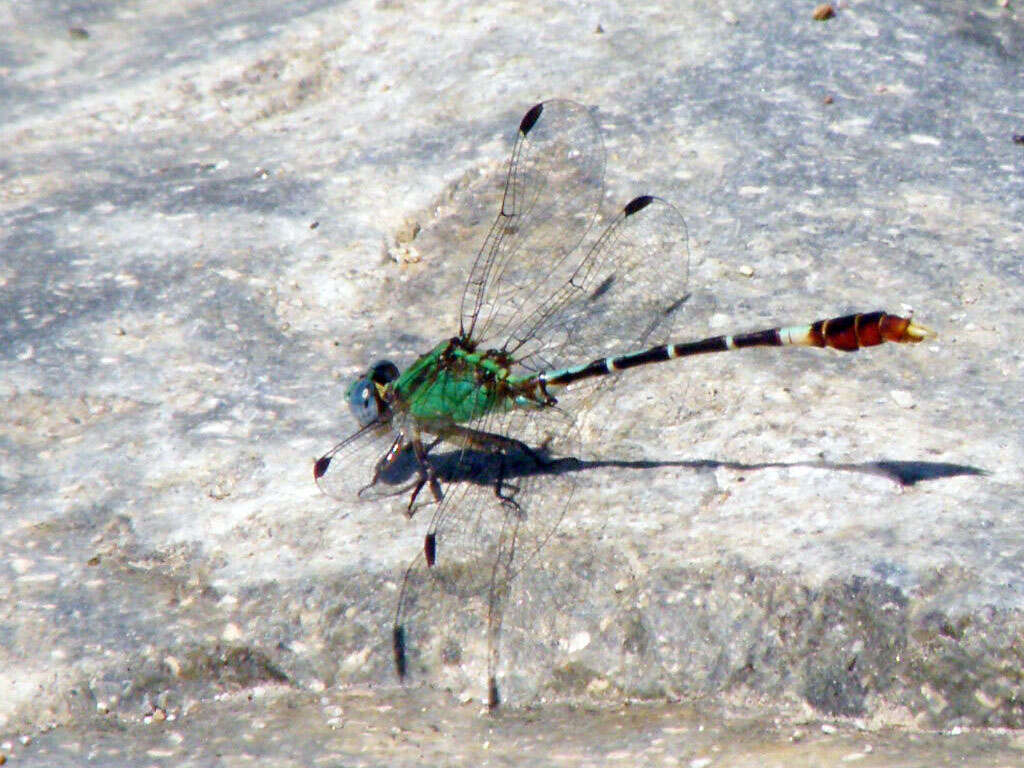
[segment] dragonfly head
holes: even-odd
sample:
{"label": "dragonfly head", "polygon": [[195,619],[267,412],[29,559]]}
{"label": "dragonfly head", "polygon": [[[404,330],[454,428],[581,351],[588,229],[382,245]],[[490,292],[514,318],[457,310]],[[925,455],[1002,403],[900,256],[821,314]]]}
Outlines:
{"label": "dragonfly head", "polygon": [[351,383],[346,391],[349,407],[361,427],[367,426],[377,421],[385,421],[391,417],[390,408],[386,395],[390,385],[399,375],[399,370],[395,364],[386,360],[377,362],[362,376]]}

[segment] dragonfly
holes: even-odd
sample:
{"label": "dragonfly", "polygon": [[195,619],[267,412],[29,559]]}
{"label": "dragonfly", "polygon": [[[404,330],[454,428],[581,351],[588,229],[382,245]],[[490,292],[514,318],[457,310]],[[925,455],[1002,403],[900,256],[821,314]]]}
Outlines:
{"label": "dragonfly", "polygon": [[[420,550],[403,574],[390,640],[397,676],[404,682],[416,667],[425,671],[434,657],[450,667],[466,661],[459,627],[475,626],[485,642],[487,708],[498,708],[502,623],[517,599],[515,587],[553,537],[572,500],[579,472],[565,471],[553,457],[577,455],[583,436],[595,440],[601,425],[587,422],[586,413],[612,392],[628,370],[691,356],[757,347],[807,346],[852,351],[889,342],[916,344],[934,333],[910,318],[883,311],[856,313],[798,325],[678,342],[669,341],[685,304],[689,252],[686,222],[674,206],[657,196],[638,195],[600,228],[595,228],[604,192],[605,151],[601,132],[590,109],[569,100],[550,100],[531,107],[521,119],[505,175],[499,210],[471,266],[461,294],[459,329],[401,371],[392,361],[379,360],[349,385],[345,398],[358,427],[313,463],[315,482],[331,497],[372,499],[407,494],[405,513],[409,518],[425,507],[432,510]],[[477,617],[464,626],[461,615],[476,610]]]}

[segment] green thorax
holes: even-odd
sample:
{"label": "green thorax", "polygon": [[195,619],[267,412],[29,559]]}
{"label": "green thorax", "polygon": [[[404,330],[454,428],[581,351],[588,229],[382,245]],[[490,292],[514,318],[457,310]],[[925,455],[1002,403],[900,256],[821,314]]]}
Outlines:
{"label": "green thorax", "polygon": [[496,410],[507,411],[518,405],[516,392],[510,384],[509,366],[511,361],[508,357],[495,352],[477,353],[468,340],[455,338],[441,343],[410,366],[391,386],[398,405],[418,421],[460,423],[476,419]]}

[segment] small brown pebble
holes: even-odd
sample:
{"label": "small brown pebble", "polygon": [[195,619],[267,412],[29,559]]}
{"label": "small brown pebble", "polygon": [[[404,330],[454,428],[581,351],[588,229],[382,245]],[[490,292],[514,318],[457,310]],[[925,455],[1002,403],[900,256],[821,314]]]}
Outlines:
{"label": "small brown pebble", "polygon": [[831,104],[834,102],[834,98],[830,95],[826,95],[823,100],[823,103],[827,105]]}
{"label": "small brown pebble", "polygon": [[835,16],[835,9],[831,4],[826,3],[818,5],[814,8],[812,16],[815,21],[823,21],[831,18]]}
{"label": "small brown pebble", "polygon": [[6,756],[4,753],[0,753],[0,765],[4,765],[6,762]]}
{"label": "small brown pebble", "polygon": [[90,36],[88,30],[82,27],[71,27],[68,29],[69,37],[73,40],[87,40]]}
{"label": "small brown pebble", "polygon": [[412,242],[417,237],[421,230],[420,224],[412,218],[405,220],[395,233],[395,242],[400,245],[406,244]]}

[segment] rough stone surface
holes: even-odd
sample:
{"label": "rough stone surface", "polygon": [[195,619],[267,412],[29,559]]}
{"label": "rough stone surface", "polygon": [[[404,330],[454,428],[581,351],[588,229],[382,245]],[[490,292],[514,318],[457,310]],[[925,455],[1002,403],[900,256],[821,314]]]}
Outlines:
{"label": "rough stone surface", "polygon": [[[615,749],[640,758],[662,734],[659,717],[695,724],[692,713],[653,707],[623,726],[623,701],[640,698],[751,706],[782,718],[762,735],[765,754],[816,717],[885,731],[912,764],[940,765],[941,739],[918,729],[1024,728],[1024,353],[1024,148],[1012,138],[1024,132],[1024,24],[1014,3],[847,3],[819,23],[811,6],[773,1],[754,6],[423,2],[138,2],[0,2],[0,590],[0,754],[43,765],[209,763],[244,740],[277,764],[309,764],[320,754],[365,765],[417,761],[404,733],[426,744],[439,733],[480,740],[456,762],[480,762],[484,741],[511,751],[527,731],[537,753],[565,738],[565,765],[593,762]],[[915,348],[891,345],[850,356],[818,351],[747,351],[637,371],[591,419],[605,428],[566,468],[581,486],[557,535],[523,579],[505,624],[501,679],[507,704],[542,708],[482,725],[457,704],[483,696],[483,618],[472,604],[450,619],[466,639],[440,671],[423,658],[406,690],[393,680],[389,631],[403,567],[421,547],[426,515],[405,520],[399,503],[331,502],[312,484],[311,461],[354,428],[343,401],[344,381],[383,356],[405,365],[457,328],[457,293],[498,199],[500,177],[519,117],[534,102],[557,95],[595,107],[608,150],[606,211],[645,191],[671,200],[687,217],[692,249],[685,339],[872,309],[914,313],[939,336]],[[958,743],[967,763],[1020,764],[1020,737],[991,730]],[[331,706],[376,713],[364,741],[330,741]],[[799,737],[779,764],[833,764],[846,752],[818,753]],[[565,704],[595,703],[621,714],[580,715],[600,752],[583,743]],[[761,764],[756,741],[730,764]],[[678,763],[705,766],[703,753],[678,751]],[[429,713],[440,707],[451,719],[432,730]],[[730,710],[709,709],[731,734]],[[886,764],[881,748],[860,764]],[[844,735],[835,749],[863,750]]]}

